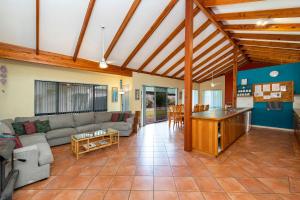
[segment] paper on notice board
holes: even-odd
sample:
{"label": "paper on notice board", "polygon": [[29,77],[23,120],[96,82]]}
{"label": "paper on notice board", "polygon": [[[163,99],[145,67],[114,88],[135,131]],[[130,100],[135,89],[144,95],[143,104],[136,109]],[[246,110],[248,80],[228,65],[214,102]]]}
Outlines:
{"label": "paper on notice board", "polygon": [[265,92],[269,92],[270,90],[270,84],[264,84],[263,87],[263,91]]}
{"label": "paper on notice board", "polygon": [[271,96],[267,95],[262,98],[265,100],[271,99]]}
{"label": "paper on notice board", "polygon": [[261,92],[261,85],[255,85],[255,92]]}
{"label": "paper on notice board", "polygon": [[281,98],[281,92],[273,92],[270,94],[271,98]]}
{"label": "paper on notice board", "polygon": [[286,87],[287,86],[284,85],[280,86],[280,91],[284,91],[283,92],[287,91]]}
{"label": "paper on notice board", "polygon": [[280,84],[278,83],[274,84],[272,84],[272,91],[276,91],[274,92],[280,91]]}
{"label": "paper on notice board", "polygon": [[263,92],[255,92],[254,95],[256,97],[262,97],[263,96]]}

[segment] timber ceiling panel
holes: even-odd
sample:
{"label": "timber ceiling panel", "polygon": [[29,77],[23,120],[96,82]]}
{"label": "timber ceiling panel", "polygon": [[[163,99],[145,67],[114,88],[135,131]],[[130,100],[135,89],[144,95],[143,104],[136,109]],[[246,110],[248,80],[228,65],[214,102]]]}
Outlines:
{"label": "timber ceiling panel", "polygon": [[[105,26],[105,51],[111,45],[112,47],[107,59],[111,64],[112,70],[106,70],[117,74],[118,69],[128,71],[137,71],[144,73],[182,79],[184,75],[184,6],[185,0],[109,0],[42,0],[40,4],[40,13],[39,46],[42,53],[41,58],[43,62],[53,64],[53,54],[48,54],[44,51],[55,53],[55,59],[61,54],[67,56],[61,58],[67,59],[72,68],[94,61],[90,70],[98,71],[95,62],[99,62],[102,54],[101,45],[101,31],[100,26]],[[239,65],[252,61],[264,61],[276,64],[300,61],[300,0],[294,0],[194,0],[194,29],[193,80],[198,81],[206,80],[214,70],[218,74],[224,73],[232,68],[233,60],[233,49],[236,44],[239,48]],[[0,57],[12,59],[14,55],[16,60],[22,60],[34,62],[39,60],[39,55],[32,55],[16,54],[17,50],[22,51],[25,49],[19,48],[15,49],[13,56],[6,53],[5,48],[14,48],[4,43],[30,48],[25,51],[33,53],[36,46],[36,25],[35,0],[20,1],[16,0],[0,0],[0,43],[1,41]],[[78,60],[72,64],[68,59],[74,55],[76,45],[78,50]],[[268,25],[258,26],[257,21],[265,21]],[[58,66],[66,67],[66,60],[63,64],[56,60]],[[79,35],[83,36],[82,43],[78,42]],[[52,62],[46,62],[47,57]],[[90,18],[86,18],[90,13]]]}

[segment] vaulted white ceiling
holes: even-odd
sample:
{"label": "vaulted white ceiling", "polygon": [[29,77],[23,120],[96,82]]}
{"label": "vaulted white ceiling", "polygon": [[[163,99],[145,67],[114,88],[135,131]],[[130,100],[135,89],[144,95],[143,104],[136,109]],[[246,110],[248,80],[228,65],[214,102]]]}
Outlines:
{"label": "vaulted white ceiling", "polygon": [[[46,51],[73,56],[84,18],[90,0],[42,0],[40,4],[40,49]],[[101,26],[105,26],[105,40],[104,45],[106,50],[114,37],[134,0],[97,0],[90,19],[80,50],[78,57],[81,58],[94,61],[99,61],[102,55],[101,48]],[[35,48],[36,35],[35,30],[35,0],[0,0],[0,42],[8,43],[31,48]],[[142,0],[139,6],[113,50],[108,59],[115,65],[121,66],[157,18],[165,8],[169,4],[170,0]],[[148,40],[129,63],[127,67],[136,71],[144,62],[159,46],[169,35],[184,19],[185,13],[184,0],[179,0],[175,6]],[[256,2],[227,5],[212,7],[214,14],[237,12],[241,12],[287,8],[300,7],[300,0],[265,0]],[[184,29],[142,70],[146,72],[151,72],[175,49],[184,41]],[[194,46],[196,46],[212,34],[217,29],[215,25],[210,24],[205,30],[194,39]],[[171,66],[184,56],[184,48],[156,72],[162,74]],[[194,54],[195,58],[224,37],[223,33],[219,33]],[[230,40],[226,40],[215,48],[207,53],[193,64],[196,66],[210,56],[228,44],[230,44]],[[269,19],[270,24],[300,23],[300,18],[283,18],[277,19]],[[208,20],[204,13],[200,12],[194,19],[194,31]],[[223,21],[223,24],[254,24],[260,19],[253,19],[249,20],[229,20]],[[234,54],[231,54],[225,57],[223,55],[234,48],[232,46],[225,51],[212,59],[211,62],[220,58],[219,64]],[[300,35],[300,32],[252,31],[252,33],[293,34]],[[167,74],[169,77],[173,75],[184,66],[183,62]],[[195,73],[201,70],[205,73],[212,66],[207,63],[198,68]],[[185,72],[181,72],[175,77],[179,78],[183,76]],[[239,33],[249,33],[250,31],[232,31]]]}

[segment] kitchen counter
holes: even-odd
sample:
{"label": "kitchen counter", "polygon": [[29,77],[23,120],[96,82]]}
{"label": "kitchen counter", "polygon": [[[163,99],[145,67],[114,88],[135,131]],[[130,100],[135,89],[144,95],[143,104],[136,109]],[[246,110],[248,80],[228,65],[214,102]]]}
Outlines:
{"label": "kitchen counter", "polygon": [[201,119],[214,120],[219,121],[232,117],[241,113],[243,113],[251,110],[253,108],[238,108],[236,109],[229,110],[219,109],[211,110],[203,112],[194,113],[192,114],[192,118],[197,119]]}
{"label": "kitchen counter", "polygon": [[245,134],[248,129],[247,122],[251,121],[251,114],[248,113],[251,112],[252,108],[239,108],[235,109],[227,110],[221,109],[211,110],[192,114],[192,147],[194,151],[201,152],[215,156],[217,156],[224,151],[241,136]]}

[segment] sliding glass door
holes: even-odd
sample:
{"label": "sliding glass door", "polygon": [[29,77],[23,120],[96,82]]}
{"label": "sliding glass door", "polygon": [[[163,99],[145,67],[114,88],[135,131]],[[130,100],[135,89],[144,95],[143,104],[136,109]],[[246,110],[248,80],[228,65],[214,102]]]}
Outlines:
{"label": "sliding glass door", "polygon": [[175,105],[177,102],[177,89],[175,88],[153,87],[151,86],[144,86],[143,89],[143,125],[167,120],[167,116],[168,108],[169,105]]}
{"label": "sliding glass door", "polygon": [[167,105],[168,107],[167,100],[167,88],[155,87],[155,98],[156,106],[155,110],[156,118],[156,122],[167,120]]}

